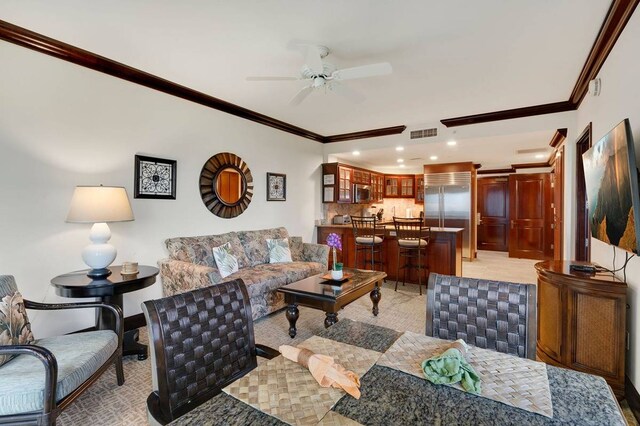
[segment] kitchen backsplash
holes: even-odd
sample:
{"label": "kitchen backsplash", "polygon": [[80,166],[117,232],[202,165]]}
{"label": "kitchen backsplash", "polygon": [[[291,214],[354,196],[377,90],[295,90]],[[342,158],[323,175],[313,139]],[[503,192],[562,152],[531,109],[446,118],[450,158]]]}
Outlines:
{"label": "kitchen backsplash", "polygon": [[[328,225],[335,215],[363,215],[368,216],[372,213],[377,213],[379,208],[384,208],[383,219],[388,220],[392,220],[395,206],[395,217],[407,217],[408,209],[411,209],[411,217],[419,217],[420,212],[423,211],[423,204],[415,204],[414,199],[402,198],[386,198],[383,203],[361,204],[349,204],[327,203],[323,204],[323,218]],[[371,208],[375,205],[375,209]]]}

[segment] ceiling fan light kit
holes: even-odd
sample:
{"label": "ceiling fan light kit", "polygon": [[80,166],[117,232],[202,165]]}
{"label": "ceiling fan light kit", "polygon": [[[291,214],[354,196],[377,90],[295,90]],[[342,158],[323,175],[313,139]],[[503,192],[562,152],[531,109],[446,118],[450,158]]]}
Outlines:
{"label": "ceiling fan light kit", "polygon": [[391,64],[384,62],[342,69],[338,69],[334,64],[322,60],[331,52],[327,46],[305,45],[305,63],[301,69],[299,77],[281,76],[265,76],[247,77],[247,81],[307,81],[308,85],[299,90],[297,94],[288,103],[293,106],[298,105],[315,90],[322,88],[328,90],[346,98],[355,103],[364,102],[365,96],[340,82],[340,81],[386,75],[393,73]]}

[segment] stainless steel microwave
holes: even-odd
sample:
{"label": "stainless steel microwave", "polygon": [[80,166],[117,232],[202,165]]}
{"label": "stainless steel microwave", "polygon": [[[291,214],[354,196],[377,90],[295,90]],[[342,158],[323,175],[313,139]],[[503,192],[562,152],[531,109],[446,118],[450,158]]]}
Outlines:
{"label": "stainless steel microwave", "polygon": [[371,200],[371,192],[370,185],[354,184],[354,203],[369,203]]}

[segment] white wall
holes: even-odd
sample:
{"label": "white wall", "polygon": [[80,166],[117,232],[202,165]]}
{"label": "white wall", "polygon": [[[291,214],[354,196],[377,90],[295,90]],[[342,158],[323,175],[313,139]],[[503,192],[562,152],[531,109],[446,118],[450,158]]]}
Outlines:
{"label": "white wall", "polygon": [[[292,235],[300,235],[308,242],[314,237],[314,219],[321,217],[319,184],[323,145],[182,100],[4,42],[0,42],[0,201],[0,274],[14,274],[25,298],[37,301],[54,302],[60,300],[48,282],[57,274],[85,268],[79,253],[87,243],[90,225],[64,223],[75,185],[90,184],[121,185],[127,187],[135,217],[135,222],[111,224],[112,242],[119,251],[116,263],[128,260],[153,265],[167,254],[162,241],[168,237],[198,235],[280,226],[286,226]],[[254,197],[246,212],[234,219],[219,219],[206,209],[199,196],[198,179],[202,166],[211,155],[226,151],[236,153],[248,163],[254,178]],[[141,154],[177,160],[177,200],[133,199],[134,154]],[[93,313],[76,311],[55,314],[31,311],[30,316],[36,337],[88,327],[93,323]],[[287,173],[287,202],[266,202],[266,172]],[[141,301],[162,296],[159,282],[146,289],[125,295],[125,316],[139,313]]]}
{"label": "white wall", "polygon": [[[592,121],[593,143],[598,140],[625,118],[629,118],[634,135],[636,151],[640,152],[640,81],[638,77],[640,73],[640,13],[636,12],[631,18],[599,74],[602,81],[602,94],[598,97],[587,96],[578,111],[576,132],[580,132]],[[640,331],[638,325],[638,308],[640,304],[640,259],[634,257],[627,266],[628,303],[631,307],[628,313],[628,328],[631,337],[630,350],[627,354],[627,373],[636,388],[640,388],[640,369],[637,365],[640,361]],[[612,269],[613,251],[612,247],[595,239],[591,239],[592,246],[591,261]],[[568,157],[567,175],[573,176],[575,172],[574,150],[572,155]],[[617,255],[616,267],[620,267],[625,256],[624,251],[616,249]],[[575,142],[575,137],[569,140]]]}

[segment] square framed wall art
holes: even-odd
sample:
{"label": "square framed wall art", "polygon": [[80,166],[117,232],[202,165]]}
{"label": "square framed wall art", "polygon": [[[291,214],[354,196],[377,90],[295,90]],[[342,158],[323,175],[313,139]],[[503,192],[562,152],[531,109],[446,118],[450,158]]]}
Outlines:
{"label": "square framed wall art", "polygon": [[135,155],[134,198],[161,199],[176,199],[176,184],[177,166],[175,160],[171,160],[145,156]]}
{"label": "square framed wall art", "polygon": [[267,201],[286,201],[286,174],[272,173],[267,172]]}

